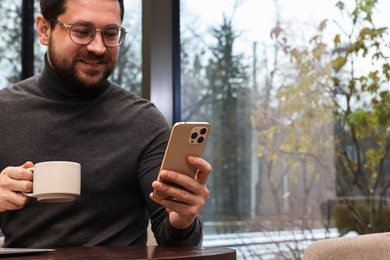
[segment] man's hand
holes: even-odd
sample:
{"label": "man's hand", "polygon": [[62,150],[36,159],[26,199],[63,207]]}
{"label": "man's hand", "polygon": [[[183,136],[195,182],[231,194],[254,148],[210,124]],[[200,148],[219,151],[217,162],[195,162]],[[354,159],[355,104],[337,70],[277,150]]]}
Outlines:
{"label": "man's hand", "polygon": [[0,212],[8,210],[15,210],[23,208],[28,201],[28,197],[24,196],[22,192],[32,192],[32,187],[33,173],[27,168],[33,167],[33,162],[27,162],[19,167],[8,167],[3,170],[0,174]]}
{"label": "man's hand", "polygon": [[206,186],[207,180],[211,172],[211,168],[210,164],[201,158],[190,156],[188,158],[188,162],[196,167],[198,171],[194,179],[182,174],[176,172],[164,170],[161,172],[161,176],[165,179],[186,188],[183,189],[160,182],[156,181],[152,184],[153,189],[160,191],[172,197],[171,199],[166,199],[160,200],[155,198],[151,192],[150,198],[157,203],[165,207],[169,215],[170,224],[175,228],[180,229],[184,229],[189,226],[190,226],[203,207],[209,195],[209,191]]}

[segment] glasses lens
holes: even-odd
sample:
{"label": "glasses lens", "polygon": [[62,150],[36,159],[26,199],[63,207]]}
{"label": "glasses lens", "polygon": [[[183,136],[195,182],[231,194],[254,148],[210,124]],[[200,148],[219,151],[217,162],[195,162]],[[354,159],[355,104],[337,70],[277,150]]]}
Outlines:
{"label": "glasses lens", "polygon": [[74,42],[81,44],[88,44],[94,36],[96,31],[95,32],[95,28],[92,26],[87,24],[83,24],[75,23],[70,27],[71,37]]}
{"label": "glasses lens", "polygon": [[103,36],[105,44],[108,46],[116,46],[120,45],[123,41],[125,34],[126,33],[123,28],[115,26],[110,26],[103,29]]}

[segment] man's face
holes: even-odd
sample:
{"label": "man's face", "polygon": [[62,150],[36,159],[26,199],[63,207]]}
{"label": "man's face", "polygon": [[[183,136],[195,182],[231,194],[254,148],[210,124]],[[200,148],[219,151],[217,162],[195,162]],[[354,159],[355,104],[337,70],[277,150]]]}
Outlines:
{"label": "man's face", "polygon": [[[89,87],[98,86],[110,76],[114,69],[118,59],[119,47],[106,47],[103,42],[101,32],[97,32],[95,37],[91,43],[87,45],[82,45],[75,43],[70,39],[68,30],[57,24],[49,35],[48,50],[48,59],[53,68],[57,72],[63,77],[74,83]],[[110,25],[114,25],[118,26],[121,24],[120,15],[120,6],[117,0],[101,0],[97,1],[85,0],[67,0],[66,12],[58,17],[57,20],[65,24],[71,24],[77,22],[84,22],[89,23],[100,29]]]}

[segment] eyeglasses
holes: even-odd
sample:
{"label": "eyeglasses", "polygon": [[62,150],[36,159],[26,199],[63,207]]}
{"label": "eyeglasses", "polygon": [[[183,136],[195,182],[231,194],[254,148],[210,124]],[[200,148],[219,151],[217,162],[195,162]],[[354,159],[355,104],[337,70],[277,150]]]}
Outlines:
{"label": "eyeglasses", "polygon": [[103,42],[106,47],[114,47],[118,46],[122,44],[125,38],[127,32],[124,28],[120,26],[110,25],[103,28],[99,29],[92,25],[88,23],[83,23],[77,22],[69,25],[61,22],[57,20],[50,19],[50,21],[55,23],[61,26],[69,32],[70,39],[75,43],[83,45],[87,45],[92,42],[96,35],[96,31],[101,31]]}

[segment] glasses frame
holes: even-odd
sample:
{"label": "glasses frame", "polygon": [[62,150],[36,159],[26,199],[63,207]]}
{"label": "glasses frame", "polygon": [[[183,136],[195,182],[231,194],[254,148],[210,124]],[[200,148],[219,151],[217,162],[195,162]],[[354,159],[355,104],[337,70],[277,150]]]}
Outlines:
{"label": "glasses frame", "polygon": [[[95,38],[98,31],[102,32],[101,33],[102,40],[105,46],[108,47],[116,47],[121,45],[124,41],[126,37],[127,31],[122,27],[121,26],[109,25],[103,28],[97,28],[93,25],[88,23],[77,22],[70,24],[66,24],[54,19],[49,19],[49,21],[53,22],[59,25],[63,28],[67,30],[70,38],[74,43],[82,45],[87,45],[91,43]],[[95,29],[94,32],[93,36],[89,39],[89,41],[85,43],[81,43],[74,40],[71,33],[72,31],[72,26],[77,25],[79,25],[77,24],[92,26],[90,27]],[[117,28],[120,32],[120,41],[115,45],[107,45],[107,44],[104,37],[104,31],[110,28]]]}

